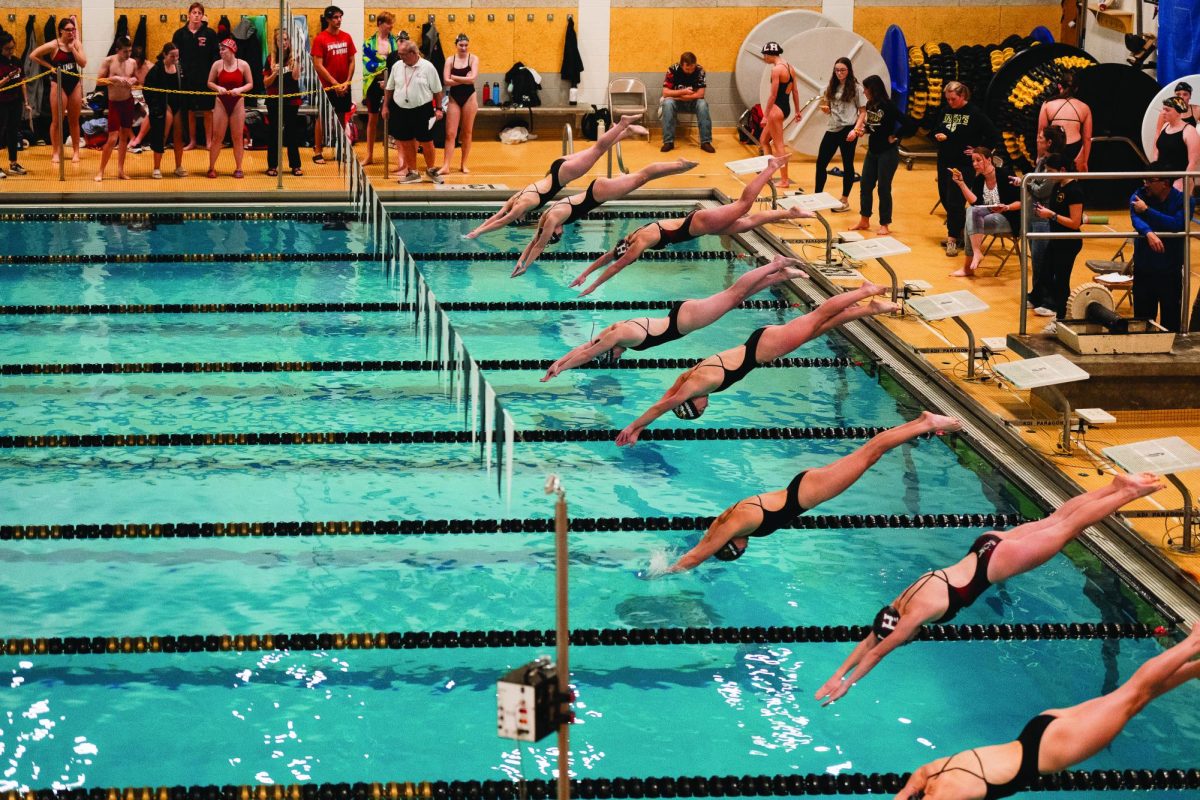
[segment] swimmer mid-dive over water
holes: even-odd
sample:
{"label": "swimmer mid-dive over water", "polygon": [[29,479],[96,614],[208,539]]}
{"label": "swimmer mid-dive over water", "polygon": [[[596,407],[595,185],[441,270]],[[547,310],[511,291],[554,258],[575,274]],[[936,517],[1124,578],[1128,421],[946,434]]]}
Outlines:
{"label": "swimmer mid-dive over water", "polygon": [[595,270],[608,266],[598,278],[579,295],[586,296],[637,259],[647,249],[664,249],[667,245],[685,242],[703,235],[735,235],[762,225],[789,219],[815,217],[813,213],[799,208],[764,211],[746,216],[775,171],[787,163],[787,157],[771,158],[767,167],[747,185],[738,200],[718,207],[693,210],[684,218],[649,223],[633,232],[593,263],[571,283],[572,287],[582,285]]}
{"label": "swimmer mid-dive over water", "polygon": [[596,359],[603,365],[614,363],[628,349],[643,351],[674,341],[715,322],[747,298],[767,288],[789,280],[809,277],[797,267],[801,261],[778,255],[770,263],[745,273],[730,287],[709,297],[675,302],[666,318],[639,318],[613,323],[588,343],[578,346],[553,364],[541,380],[545,382],[565,371]]}
{"label": "swimmer mid-dive over water", "polygon": [[586,174],[613,145],[630,135],[649,135],[644,127],[632,124],[638,117],[626,115],[608,130],[590,148],[554,160],[545,176],[527,186],[508,199],[501,208],[486,221],[466,235],[465,238],[474,239],[483,233],[501,228],[520,220],[555,197],[563,187]]}
{"label": "swimmer mid-dive over water", "polygon": [[1030,720],[1015,741],[972,749],[925,764],[914,772],[894,800],[998,800],[1035,787],[1040,775],[1058,772],[1087,759],[1108,746],[1130,720],[1156,698],[1189,681],[1200,678],[1200,661],[1193,660],[1200,652],[1200,622],[1194,622],[1188,636],[1177,644],[1143,663],[1126,682],[1112,692],[1067,708],[1047,710]]}
{"label": "swimmer mid-dive over water", "polygon": [[1156,474],[1142,473],[1135,475],[1119,475],[1109,485],[1072,498],[1047,517],[1020,525],[1008,531],[994,531],[978,537],[961,560],[954,565],[925,573],[878,613],[866,638],[860,642],[833,675],[816,693],[815,697],[826,705],[844,696],[854,684],[874,668],[886,655],[913,639],[923,625],[930,622],[943,623],[953,619],[960,610],[972,604],[990,586],[1036,568],[1058,553],[1088,527],[1095,524],[1131,501],[1158,491],[1164,486]]}
{"label": "swimmer mid-dive over water", "polygon": [[916,419],[878,434],[855,451],[826,466],[803,470],[794,477],[786,489],[759,494],[742,500],[729,507],[712,523],[699,543],[666,571],[679,572],[692,569],[712,556],[725,562],[739,559],[748,547],[749,537],[765,537],[784,527],[801,514],[840,494],[852,485],[887,452],[924,434],[954,432],[962,427],[956,418],[924,412]]}
{"label": "swimmer mid-dive over water", "polygon": [[663,414],[672,411],[680,418],[689,420],[698,418],[708,406],[708,395],[725,390],[744,378],[756,367],[787,355],[804,344],[838,326],[866,316],[899,311],[899,305],[889,302],[873,301],[863,306],[855,305],[858,301],[888,293],[888,288],[867,282],[858,289],[828,298],[813,310],[784,324],[767,326],[755,330],[743,344],[709,357],[683,373],[661,399],[622,431],[615,440],[618,447],[635,444],[642,430]]}
{"label": "swimmer mid-dive over water", "polygon": [[561,237],[565,226],[588,217],[589,213],[604,203],[622,198],[654,179],[685,172],[698,166],[698,162],[680,159],[674,161],[653,163],[635,172],[612,178],[595,178],[584,193],[557,200],[544,210],[538,223],[537,232],[518,260],[511,277],[523,274],[541,254],[548,244],[556,243]]}

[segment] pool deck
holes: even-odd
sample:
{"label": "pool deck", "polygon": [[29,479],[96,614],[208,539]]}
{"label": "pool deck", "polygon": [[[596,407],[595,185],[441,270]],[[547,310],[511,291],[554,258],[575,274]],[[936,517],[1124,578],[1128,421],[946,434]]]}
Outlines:
{"label": "pool deck", "polygon": [[[205,200],[257,200],[276,191],[276,179],[265,176],[265,153],[247,152],[245,180],[229,178],[233,155],[226,149],[218,163],[225,176],[215,180],[206,179],[207,153],[193,150],[184,155],[188,178],[150,179],[151,153],[130,155],[129,172],[133,180],[92,181],[99,157],[95,151],[85,151],[82,164],[66,163],[67,181],[57,181],[57,168],[49,163],[49,148],[38,147],[22,154],[22,163],[31,173],[0,182],[6,202],[53,204],[69,195],[73,201],[98,201],[118,205],[124,193],[152,194],[166,201],[175,196],[205,193]],[[929,281],[931,294],[967,288],[988,304],[989,310],[967,318],[977,338],[1004,337],[1016,331],[1019,308],[1019,266],[1014,256],[996,277],[997,258],[989,255],[975,280],[949,277],[962,261],[945,257],[939,244],[945,236],[942,215],[930,215],[936,196],[932,162],[918,161],[912,170],[900,169],[893,184],[897,205],[891,233],[911,248],[911,253],[887,258],[901,278]],[[1200,412],[1199,408],[1158,411],[1111,411],[1118,421],[1091,430],[1066,454],[1057,453],[1058,426],[1014,427],[1032,451],[1087,491],[1105,483],[1100,450],[1107,446],[1175,435],[1200,448]],[[370,178],[387,199],[402,199],[409,191],[443,193],[449,201],[468,183],[515,190],[537,178],[562,149],[558,139],[545,139],[513,146],[487,141],[474,146],[471,175],[452,173],[441,188],[428,183],[400,186],[383,174],[382,160],[368,168]],[[655,181],[653,189],[716,189],[731,197],[740,194],[744,184],[723,167],[725,162],[757,155],[728,131],[717,131],[715,155],[702,153],[694,143],[684,141],[669,155],[658,153],[658,142],[631,141],[624,143],[624,161],[631,168],[658,160],[681,157],[700,162],[690,173]],[[1052,413],[1024,392],[996,381],[988,364],[981,365],[983,379],[966,380],[966,355],[939,353],[926,355],[930,364],[985,413],[1008,423],[1037,416],[1048,421]],[[892,332],[914,347],[943,347],[965,345],[965,334],[951,321],[927,323],[912,314],[879,320]],[[1141,537],[1200,582],[1200,554],[1182,554],[1166,540],[1179,538],[1179,517],[1132,520]],[[290,199],[319,196],[340,187],[335,165],[313,165],[310,150],[303,149],[303,177],[285,172],[283,193]],[[1071,283],[1075,286],[1091,278],[1085,259],[1113,257],[1120,240],[1086,240]],[[1181,496],[1173,487],[1132,505],[1138,510],[1180,509]],[[769,228],[780,239],[799,239],[823,233],[819,225],[786,223]],[[812,191],[812,158],[794,157],[791,171],[794,184]],[[1110,226],[1090,225],[1084,230],[1128,230],[1128,219],[1123,210],[1110,212]],[[856,212],[826,215],[834,231],[847,229],[859,220]],[[870,262],[862,267],[863,276],[880,283],[888,279],[881,267]],[[1194,496],[1200,496],[1200,470],[1180,475]],[[821,254],[822,247],[794,244],[797,251],[811,258]],[[1028,330],[1037,336],[1044,321],[1031,315]],[[996,355],[996,362],[1018,358],[1011,349]],[[1193,262],[1200,265],[1200,247],[1193,245]],[[829,187],[836,193],[841,179],[831,176]],[[1200,286],[1200,269],[1193,269],[1193,286]],[[173,170],[173,156],[168,152],[163,164]],[[604,174],[603,159],[593,174]],[[587,184],[579,180],[572,188],[580,190]],[[850,205],[857,208],[857,186]]]}

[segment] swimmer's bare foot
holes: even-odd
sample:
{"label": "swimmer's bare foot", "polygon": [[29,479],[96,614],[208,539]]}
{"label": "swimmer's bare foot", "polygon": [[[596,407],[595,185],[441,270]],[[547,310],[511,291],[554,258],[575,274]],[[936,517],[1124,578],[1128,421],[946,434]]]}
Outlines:
{"label": "swimmer's bare foot", "polygon": [[619,131],[619,139],[622,140],[634,136],[649,136],[649,131],[641,125],[629,124]]}
{"label": "swimmer's bare foot", "polygon": [[81,157],[79,151],[75,151],[72,156],[72,163],[80,163]]}
{"label": "swimmer's bare foot", "polygon": [[463,174],[470,174],[471,170],[466,167],[465,165],[461,165],[460,168],[460,172]]}
{"label": "swimmer's bare foot", "polygon": [[790,219],[805,218],[811,218],[815,217],[815,213],[811,211],[797,207],[794,207],[789,210],[786,218]]}
{"label": "swimmer's bare foot", "polygon": [[876,234],[880,236],[890,236],[890,231],[888,225],[882,225],[876,230]]}
{"label": "swimmer's bare foot", "polygon": [[869,217],[861,216],[858,223],[847,229],[851,231],[864,231],[869,229],[870,225],[870,221]]}
{"label": "swimmer's bare foot", "polygon": [[790,280],[807,279],[810,277],[805,271],[795,268],[784,268],[773,277],[773,283],[779,283]]}
{"label": "swimmer's bare foot", "polygon": [[975,269],[969,265],[964,266],[964,267],[949,274],[950,277],[963,277],[970,278],[975,276]]}
{"label": "swimmer's bare foot", "polygon": [[1144,472],[1133,474],[1121,474],[1116,476],[1113,481],[1113,485],[1120,489],[1130,491],[1135,497],[1143,497],[1162,489],[1164,485],[1161,479],[1153,473]]}
{"label": "swimmer's bare foot", "polygon": [[687,159],[681,158],[678,161],[678,167],[674,174],[685,172],[695,168],[695,167],[699,166],[699,162],[692,161]]}
{"label": "swimmer's bare foot", "polygon": [[789,160],[787,156],[776,156],[769,159],[767,169],[776,170],[781,168],[787,165]]}
{"label": "swimmer's bare foot", "polygon": [[782,188],[784,189],[789,188],[793,185],[789,179],[781,179],[774,182],[777,188]]}
{"label": "swimmer's bare foot", "polygon": [[450,169],[448,165],[444,165],[436,171],[438,175],[444,176],[450,174]]}
{"label": "swimmer's bare foot", "polygon": [[182,148],[184,152],[189,151],[195,149],[196,147],[195,143],[189,143]]}
{"label": "swimmer's bare foot", "polygon": [[51,157],[51,163],[56,165],[60,163],[61,159],[59,153],[54,153]]}
{"label": "swimmer's bare foot", "polygon": [[898,312],[902,309],[898,304],[888,301],[873,301],[867,305],[870,315],[894,313]]}
{"label": "swimmer's bare foot", "polygon": [[95,182],[99,183],[103,181],[103,175],[99,173],[93,178]]}
{"label": "swimmer's bare foot", "polygon": [[373,158],[369,157],[368,158],[360,162],[361,166],[365,167],[370,166],[374,164]]}
{"label": "swimmer's bare foot", "polygon": [[949,416],[937,415],[929,411],[924,411],[918,419],[928,431],[940,435],[951,432],[956,432],[962,430],[962,425],[961,421],[954,417]]}
{"label": "swimmer's bare foot", "polygon": [[862,291],[868,296],[882,296],[890,293],[890,287],[881,285],[868,281],[864,281],[859,288]]}
{"label": "swimmer's bare foot", "polygon": [[129,176],[128,175],[123,173],[119,173],[117,177],[121,180],[130,180]]}

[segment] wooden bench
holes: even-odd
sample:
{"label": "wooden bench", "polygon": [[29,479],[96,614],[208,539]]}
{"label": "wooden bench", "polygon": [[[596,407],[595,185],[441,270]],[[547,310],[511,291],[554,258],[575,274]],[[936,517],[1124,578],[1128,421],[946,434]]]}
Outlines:
{"label": "wooden bench", "polygon": [[[579,105],[575,106],[540,106],[531,108],[523,107],[479,106],[477,121],[514,118],[525,118],[527,127],[533,132],[535,123],[546,119],[557,117],[570,119],[575,139],[581,138],[581,126],[583,116],[590,111],[590,106]],[[311,117],[316,116],[316,107],[312,105],[303,105],[299,110],[300,116]],[[367,112],[364,105],[360,105],[356,112],[356,118],[365,125]]]}

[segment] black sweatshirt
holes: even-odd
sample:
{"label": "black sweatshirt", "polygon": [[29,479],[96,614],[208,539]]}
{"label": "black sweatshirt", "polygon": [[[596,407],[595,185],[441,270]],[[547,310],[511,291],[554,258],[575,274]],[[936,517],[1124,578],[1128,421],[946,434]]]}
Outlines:
{"label": "black sweatshirt", "polygon": [[943,104],[936,115],[937,122],[931,131],[931,136],[938,134],[946,134],[946,140],[937,142],[939,161],[952,163],[969,162],[969,157],[963,153],[968,147],[983,146],[994,149],[1000,142],[1001,138],[991,121],[978,106],[969,102],[957,110]]}
{"label": "black sweatshirt", "polygon": [[[878,155],[898,146],[899,140],[915,132],[917,125],[902,114],[891,100],[887,99],[877,104],[873,102],[868,103],[866,111],[865,126],[868,132],[868,152]],[[888,141],[891,136],[896,136],[896,141]]]}
{"label": "black sweatshirt", "polygon": [[172,39],[179,51],[179,65],[187,85],[194,86],[206,84],[212,64],[219,59],[219,49],[218,34],[205,24],[194,33],[185,25],[175,32]]}

